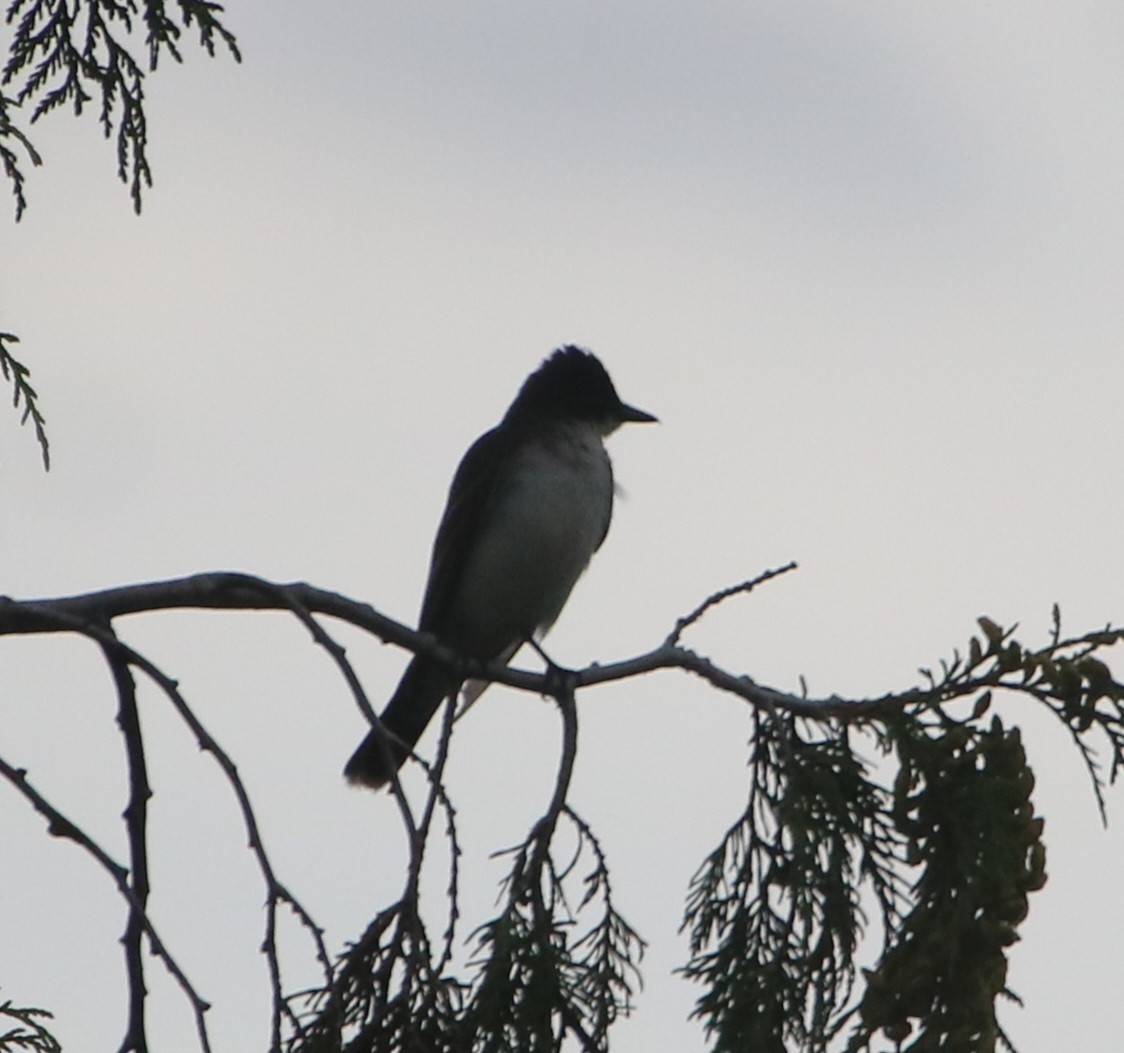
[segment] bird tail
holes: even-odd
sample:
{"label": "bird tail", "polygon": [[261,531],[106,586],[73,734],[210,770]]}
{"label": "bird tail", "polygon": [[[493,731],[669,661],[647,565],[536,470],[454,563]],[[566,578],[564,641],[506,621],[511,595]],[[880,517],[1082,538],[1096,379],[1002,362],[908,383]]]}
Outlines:
{"label": "bird tail", "polygon": [[395,771],[401,767],[443,701],[459,688],[457,675],[447,667],[430,659],[415,657],[408,666],[394,694],[380,718],[379,725],[371,730],[348,761],[343,773],[351,783],[378,789],[390,782]]}

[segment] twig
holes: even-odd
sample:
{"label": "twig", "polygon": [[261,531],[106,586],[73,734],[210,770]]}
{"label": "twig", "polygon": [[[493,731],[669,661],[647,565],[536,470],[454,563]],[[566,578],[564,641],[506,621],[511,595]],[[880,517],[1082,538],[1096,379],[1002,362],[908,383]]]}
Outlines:
{"label": "twig", "polygon": [[92,856],[111,877],[118,890],[142,925],[153,954],[160,959],[184,992],[193,1010],[200,1045],[204,1053],[211,1051],[204,1014],[211,1007],[197,992],[161,939],[130,884],[128,870],[116,861],[93,839],[45,799],[28,781],[26,770],[14,767],[0,756],[0,772],[31,804],[47,821],[50,835],[71,840]]}
{"label": "twig", "polygon": [[719,590],[709,596],[687,615],[678,619],[674,628],[665,641],[670,646],[677,644],[683,632],[697,621],[712,607],[737,594],[748,593],[761,584],[796,569],[797,565],[794,560],[780,567],[768,570],[754,578]]}
{"label": "twig", "polygon": [[[131,877],[130,886],[141,909],[131,908],[122,941],[126,958],[129,989],[129,1018],[125,1037],[119,1053],[148,1053],[145,1020],[146,989],[142,950],[143,916],[146,910],[150,890],[148,868],[147,837],[147,804],[151,795],[137,705],[136,686],[128,666],[117,649],[103,644],[102,651],[113,677],[119,701],[117,722],[124,739],[129,790],[129,798],[123,815],[128,839]],[[105,625],[106,631],[113,634],[112,625]]]}
{"label": "twig", "polygon": [[322,931],[300,902],[277,877],[263,843],[251,801],[234,763],[197,717],[178,689],[178,684],[149,660],[99,625],[63,611],[31,604],[22,604],[24,608],[39,621],[54,620],[57,630],[63,628],[85,635],[118,654],[121,660],[139,669],[158,686],[193,733],[201,750],[212,755],[225,775],[239,805],[249,845],[267,888],[267,929],[263,949],[268,961],[274,995],[288,1015],[287,1005],[280,990],[280,967],[276,944],[270,939],[275,932],[275,913],[278,902],[286,904],[308,931],[328,983],[332,981],[333,971]]}

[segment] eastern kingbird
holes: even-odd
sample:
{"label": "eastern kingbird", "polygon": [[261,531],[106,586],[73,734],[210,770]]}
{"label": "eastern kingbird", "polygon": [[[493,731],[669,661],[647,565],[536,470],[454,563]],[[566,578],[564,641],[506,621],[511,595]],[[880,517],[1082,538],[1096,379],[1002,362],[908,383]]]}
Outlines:
{"label": "eastern kingbird", "polygon": [[[509,661],[522,644],[545,633],[556,620],[572,589],[608,533],[614,494],[612,466],[602,440],[625,422],[654,422],[656,418],[621,401],[605,368],[593,354],[571,345],[555,351],[525,382],[501,422],[474,442],[456,470],[433,549],[419,627],[468,659]],[[412,659],[379,721],[348,761],[344,774],[352,782],[378,789],[391,780],[443,701],[461,689],[462,674],[437,660],[419,655]]]}

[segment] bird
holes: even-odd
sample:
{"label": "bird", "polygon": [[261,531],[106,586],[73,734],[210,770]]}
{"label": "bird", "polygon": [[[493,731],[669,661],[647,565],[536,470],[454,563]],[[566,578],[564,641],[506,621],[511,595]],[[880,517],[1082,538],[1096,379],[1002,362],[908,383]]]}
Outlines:
{"label": "bird", "polygon": [[[625,422],[657,422],[655,416],[622,402],[605,367],[592,352],[570,344],[557,349],[525,380],[501,422],[474,441],[456,469],[433,546],[418,627],[464,658],[508,663],[523,644],[538,641],[555,622],[575,585],[609,532],[614,495],[613,470],[603,440]],[[381,716],[345,765],[344,774],[350,783],[378,790],[393,780],[443,701],[461,691],[464,672],[428,655],[414,655]]]}

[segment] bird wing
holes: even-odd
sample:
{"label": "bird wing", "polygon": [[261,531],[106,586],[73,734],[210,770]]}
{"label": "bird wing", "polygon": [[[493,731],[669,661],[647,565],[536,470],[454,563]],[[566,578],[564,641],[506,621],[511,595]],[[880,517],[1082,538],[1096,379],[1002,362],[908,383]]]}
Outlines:
{"label": "bird wing", "polygon": [[483,434],[466,452],[455,473],[434,543],[428,580],[418,627],[440,636],[450,604],[457,592],[458,578],[467,563],[467,557],[487,516],[486,511],[495,494],[501,469],[510,449],[510,433],[498,427]]}

